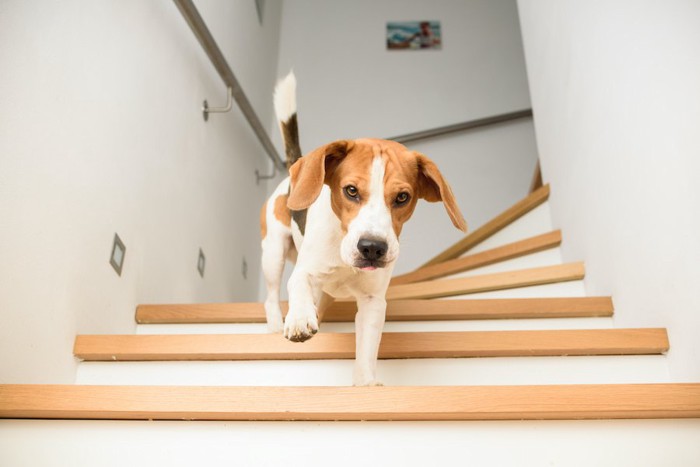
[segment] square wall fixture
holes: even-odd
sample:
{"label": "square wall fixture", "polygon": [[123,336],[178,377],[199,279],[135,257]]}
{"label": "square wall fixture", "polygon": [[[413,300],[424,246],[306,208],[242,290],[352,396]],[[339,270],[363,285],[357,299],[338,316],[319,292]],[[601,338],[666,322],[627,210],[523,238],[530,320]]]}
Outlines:
{"label": "square wall fixture", "polygon": [[113,243],[112,252],[110,258],[110,263],[118,275],[121,276],[122,269],[125,257],[125,251],[126,249],[124,244],[118,235],[115,232]]}

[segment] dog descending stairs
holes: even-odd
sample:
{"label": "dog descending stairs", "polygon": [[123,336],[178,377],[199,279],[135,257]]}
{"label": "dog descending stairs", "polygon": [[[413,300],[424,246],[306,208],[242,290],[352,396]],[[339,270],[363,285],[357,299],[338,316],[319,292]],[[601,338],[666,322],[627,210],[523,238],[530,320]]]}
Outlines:
{"label": "dog descending stairs", "polygon": [[669,345],[665,329],[615,329],[611,297],[586,297],[583,285],[583,263],[562,264],[560,252],[561,232],[552,231],[545,185],[414,272],[394,278],[388,294],[389,304],[377,371],[385,387],[350,387],[354,352],[353,323],[354,303],[337,302],[327,313],[320,332],[309,341],[299,345],[266,333],[262,303],[139,306],[137,335],[77,336],[74,355],[82,359],[75,386],[29,385],[0,385],[0,424],[0,465],[276,465],[412,465],[430,462],[440,465],[700,465],[700,384],[670,384],[664,353]]}

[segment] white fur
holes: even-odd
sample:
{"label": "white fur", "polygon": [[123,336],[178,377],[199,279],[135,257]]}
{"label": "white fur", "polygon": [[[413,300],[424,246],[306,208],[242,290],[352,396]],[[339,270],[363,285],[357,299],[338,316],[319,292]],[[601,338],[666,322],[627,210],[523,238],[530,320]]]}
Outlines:
{"label": "white fur", "polygon": [[274,97],[274,104],[276,116],[280,122],[286,122],[297,111],[296,96],[296,79],[292,70],[290,73],[279,81],[275,88]]}

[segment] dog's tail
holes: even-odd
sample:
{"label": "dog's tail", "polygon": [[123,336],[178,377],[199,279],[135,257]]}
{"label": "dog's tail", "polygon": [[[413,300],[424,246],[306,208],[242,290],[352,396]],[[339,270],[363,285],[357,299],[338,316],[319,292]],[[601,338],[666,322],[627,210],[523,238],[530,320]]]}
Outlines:
{"label": "dog's tail", "polygon": [[297,117],[296,98],[296,79],[292,71],[287,76],[279,81],[275,87],[274,98],[274,105],[277,119],[278,119],[285,146],[287,168],[291,167],[302,155],[299,140]]}

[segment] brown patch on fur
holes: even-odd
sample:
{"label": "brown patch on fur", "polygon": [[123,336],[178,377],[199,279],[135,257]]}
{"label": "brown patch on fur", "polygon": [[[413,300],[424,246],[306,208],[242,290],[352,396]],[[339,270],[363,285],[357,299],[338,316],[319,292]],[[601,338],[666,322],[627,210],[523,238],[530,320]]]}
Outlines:
{"label": "brown patch on fur", "polygon": [[281,195],[275,199],[274,210],[274,215],[276,219],[289,228],[291,225],[291,213],[287,205],[288,195]]}
{"label": "brown patch on fur", "polygon": [[293,220],[297,225],[302,235],[305,235],[305,229],[308,209],[303,210],[297,211],[291,210],[291,215]]}
{"label": "brown patch on fur", "polygon": [[351,141],[340,140],[318,148],[300,159],[290,168],[290,193],[287,204],[291,210],[300,211],[308,208],[318,197],[324,183],[348,153],[353,144]]}
{"label": "brown patch on fur", "polygon": [[419,186],[421,189],[421,196],[429,202],[442,201],[445,208],[454,226],[464,232],[467,232],[467,224],[457,204],[453,194],[451,188],[440,172],[435,164],[427,157],[419,153],[414,153],[417,160],[420,175],[419,180]]}
{"label": "brown patch on fur", "polygon": [[267,233],[266,216],[267,201],[266,200],[262,207],[260,213],[260,222],[261,234],[261,238],[265,238]]}
{"label": "brown patch on fur", "polygon": [[[404,223],[412,216],[418,199],[423,198],[430,202],[443,201],[447,212],[452,222],[458,229],[466,231],[466,223],[457,205],[451,190],[434,163],[424,155],[409,150],[401,144],[393,141],[374,139],[362,139],[353,141],[338,141],[317,149],[297,162],[290,170],[292,190],[287,205],[294,211],[308,208],[317,198],[324,183],[331,188],[331,207],[340,220],[343,232],[347,232],[348,225],[357,215],[369,198],[370,180],[372,163],[375,157],[380,156],[385,162],[384,188],[385,202],[392,217],[392,226],[398,238]],[[358,188],[358,199],[349,199],[344,190],[349,184]],[[396,203],[397,195],[405,191],[411,198],[402,205]]]}
{"label": "brown patch on fur", "polygon": [[286,122],[281,122],[280,125],[285,147],[287,168],[289,169],[297,160],[301,158],[301,151],[299,141],[299,134],[298,129],[297,114],[293,113]]}

